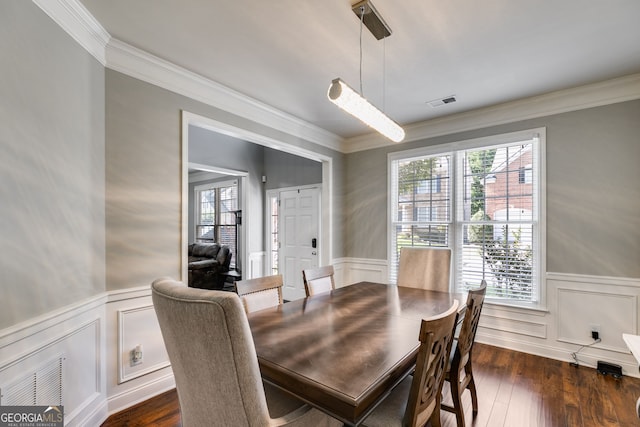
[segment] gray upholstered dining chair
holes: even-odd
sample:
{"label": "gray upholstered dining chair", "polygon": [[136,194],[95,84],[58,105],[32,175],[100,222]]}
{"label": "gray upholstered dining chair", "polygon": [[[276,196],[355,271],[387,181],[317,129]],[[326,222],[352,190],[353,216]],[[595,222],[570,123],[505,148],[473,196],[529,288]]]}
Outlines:
{"label": "gray upholstered dining chair", "polygon": [[466,309],[458,337],[452,344],[450,362],[444,380],[450,383],[451,396],[453,401],[453,405],[440,404],[442,409],[455,414],[458,427],[463,427],[465,423],[464,411],[462,405],[462,394],[468,388],[471,395],[473,416],[477,416],[478,408],[477,394],[472,369],[472,359],[471,355],[473,346],[487,287],[486,281],[482,280],[480,288],[469,290],[467,298]]}
{"label": "gray upholstered dining chair", "polygon": [[453,338],[459,304],[457,299],[448,311],[438,316],[422,320],[419,336],[420,344],[415,370],[412,376],[406,377],[363,421],[363,426],[374,427],[402,427],[406,426],[421,427],[431,421],[432,427],[441,427],[440,416],[441,393]]}
{"label": "gray upholstered dining chair", "polygon": [[253,341],[246,314],[237,295],[230,292],[190,288],[180,282],[165,278],[155,280],[152,285],[152,298],[175,378],[183,427],[240,426],[342,426],[340,422],[268,385],[263,385]]}
{"label": "gray upholstered dining chair", "polygon": [[283,303],[282,289],[283,283],[283,276],[279,274],[270,276],[244,280],[236,282],[236,287],[237,293],[240,297],[246,312],[249,313],[278,305]]}
{"label": "gray upholstered dining chair", "polygon": [[329,265],[316,268],[303,270],[303,279],[305,288],[306,296],[311,296],[316,294],[330,291],[335,289],[334,274],[334,270],[333,266]]}
{"label": "gray upholstered dining chair", "polygon": [[400,286],[425,289],[448,292],[449,291],[451,256],[451,250],[447,248],[402,247],[400,253],[398,276],[396,285]]}

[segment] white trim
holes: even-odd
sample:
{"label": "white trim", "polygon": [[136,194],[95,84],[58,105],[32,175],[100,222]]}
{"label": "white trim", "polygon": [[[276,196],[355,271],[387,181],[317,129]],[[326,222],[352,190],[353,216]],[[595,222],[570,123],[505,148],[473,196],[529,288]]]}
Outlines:
{"label": "white trim", "polygon": [[600,285],[619,286],[640,288],[640,278],[613,277],[609,276],[601,276],[587,275],[553,272],[546,273],[547,280],[552,280],[566,282],[589,283]]}
{"label": "white trim", "polygon": [[273,267],[271,242],[272,226],[271,207],[270,205],[271,201],[274,197],[278,199],[280,191],[279,189],[269,189],[265,190],[264,211],[264,228],[265,236],[264,234],[265,250],[265,258],[263,275],[271,275]]}
{"label": "white trim", "polygon": [[111,37],[103,27],[78,0],[33,0],[34,3],[42,10],[58,25],[90,54],[104,66],[106,63],[105,51]]}
{"label": "white trim", "polygon": [[[633,100],[640,99],[640,73],[619,78],[582,86],[571,88],[461,113],[411,124],[404,127],[407,135],[403,143],[425,139],[525,120]],[[390,142],[385,138],[373,133],[346,139],[343,144],[343,153],[352,153],[382,147],[392,146]]]}
{"label": "white trim", "polygon": [[202,171],[198,173],[192,174],[190,176],[195,176],[199,179],[195,181],[191,180],[188,182],[192,183],[201,182],[205,180],[209,180],[218,179],[222,177],[216,177],[212,178],[211,176],[207,177],[203,175],[209,173],[232,176],[241,177],[245,177],[249,175],[247,171],[243,171],[239,170],[229,169],[221,167],[191,162],[189,162],[188,167],[192,169],[196,169]]}
{"label": "white trim", "polygon": [[0,331],[0,350],[18,341],[31,337],[48,328],[50,328],[75,317],[100,307],[106,304],[106,294],[98,294],[73,304],[44,314],[20,323]]}
{"label": "white trim", "polygon": [[119,393],[114,394],[108,397],[108,414],[109,416],[140,403],[160,394],[175,388],[175,380],[172,370],[170,372],[155,379],[148,381]]}
{"label": "white trim", "polygon": [[[543,339],[547,339],[547,323],[538,321],[537,323],[529,320],[523,320],[487,313],[486,310],[482,314],[481,320],[479,326],[487,330],[496,330],[502,332],[507,332],[517,334],[521,336],[528,336]],[[525,326],[529,326],[532,330],[528,330]],[[491,318],[491,322],[487,320]],[[504,322],[504,324],[499,323]]]}
{"label": "white trim", "polygon": [[139,298],[151,296],[151,285],[142,286],[123,289],[117,290],[112,290],[107,292],[107,303],[110,303]]}
{"label": "white trim", "polygon": [[255,122],[312,142],[336,151],[341,149],[342,138],[336,135],[225,86],[123,42],[112,38],[106,48],[107,67],[111,69],[201,102]]}
{"label": "white trim", "polygon": [[128,352],[124,340],[127,329],[128,331],[127,320],[127,316],[134,313],[138,313],[148,311],[152,312],[151,316],[155,317],[155,309],[153,304],[149,304],[130,308],[117,310],[118,338],[117,360],[118,372],[118,384],[120,384],[146,375],[170,366],[169,360],[162,361],[153,365],[127,373],[126,364],[129,360],[127,358]]}

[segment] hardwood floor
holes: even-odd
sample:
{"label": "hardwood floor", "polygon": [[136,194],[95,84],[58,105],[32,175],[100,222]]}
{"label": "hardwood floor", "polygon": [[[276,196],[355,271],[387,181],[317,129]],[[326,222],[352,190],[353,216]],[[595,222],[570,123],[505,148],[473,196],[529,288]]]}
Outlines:
{"label": "hardwood floor", "polygon": [[[598,374],[595,369],[584,367],[574,368],[566,362],[562,362],[476,343],[474,349],[473,364],[479,400],[478,416],[473,421],[471,415],[471,401],[469,393],[465,392],[463,400],[467,426],[482,427],[551,427],[564,426],[569,427],[640,426],[640,421],[635,414],[635,403],[640,394],[640,379],[626,376],[619,380]],[[110,417],[101,427],[140,426],[181,427],[177,393],[171,390]],[[443,427],[456,427],[455,418],[453,414],[442,412]],[[448,384],[444,384],[444,400],[448,399]]]}

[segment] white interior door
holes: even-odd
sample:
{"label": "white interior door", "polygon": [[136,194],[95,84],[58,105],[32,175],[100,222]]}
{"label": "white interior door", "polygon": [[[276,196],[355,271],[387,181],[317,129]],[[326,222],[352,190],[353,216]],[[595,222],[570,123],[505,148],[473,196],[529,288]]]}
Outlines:
{"label": "white interior door", "polygon": [[278,234],[280,243],[279,256],[280,271],[284,278],[283,296],[285,300],[292,300],[305,297],[302,269],[318,267],[318,255],[320,250],[319,231],[319,205],[320,191],[318,187],[283,191],[279,195],[280,201]]}

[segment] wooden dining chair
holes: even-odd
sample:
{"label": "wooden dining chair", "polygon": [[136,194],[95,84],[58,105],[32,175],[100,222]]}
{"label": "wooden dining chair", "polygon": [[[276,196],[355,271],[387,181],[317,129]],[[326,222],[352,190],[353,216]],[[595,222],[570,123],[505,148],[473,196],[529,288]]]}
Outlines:
{"label": "wooden dining chair", "polygon": [[472,368],[472,359],[471,355],[473,346],[487,287],[486,281],[482,280],[480,288],[469,290],[467,298],[466,309],[458,337],[453,341],[450,362],[445,377],[445,381],[449,381],[453,405],[441,404],[441,409],[456,414],[457,427],[463,427],[465,423],[464,411],[462,404],[462,394],[467,388],[471,394],[473,418],[477,415],[478,409],[477,393]]}
{"label": "wooden dining chair", "polygon": [[400,251],[399,267],[398,272],[397,285],[400,286],[432,290],[447,292],[449,291],[450,278],[451,250],[447,248],[402,247]]}
{"label": "wooden dining chair", "polygon": [[305,288],[306,296],[311,296],[316,294],[330,291],[335,289],[334,274],[334,270],[333,266],[329,265],[316,268],[303,270],[303,279]]}
{"label": "wooden dining chair", "polygon": [[236,282],[236,287],[237,293],[240,297],[247,314],[256,311],[275,306],[283,303],[282,289],[283,285],[283,278],[281,274],[245,280]]}
{"label": "wooden dining chair", "polygon": [[247,317],[238,296],[231,292],[192,288],[174,280],[163,278],[152,282],[152,300],[174,375],[180,408],[181,423],[182,427],[229,426],[295,426],[300,427],[315,426],[340,427],[342,423],[262,381],[255,347]]}
{"label": "wooden dining chair", "polygon": [[454,330],[458,314],[459,303],[456,299],[449,310],[441,315],[422,320],[419,336],[420,344],[414,374],[406,377],[363,421],[363,426],[374,427],[402,427],[406,426],[421,427],[431,421],[431,427],[441,427],[440,416],[441,393],[453,338]]}

